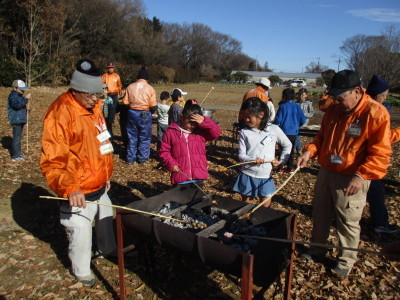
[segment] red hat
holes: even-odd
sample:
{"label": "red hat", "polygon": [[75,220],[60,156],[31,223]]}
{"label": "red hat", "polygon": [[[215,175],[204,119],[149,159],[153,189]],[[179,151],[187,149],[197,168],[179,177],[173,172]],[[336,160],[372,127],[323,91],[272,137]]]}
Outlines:
{"label": "red hat", "polygon": [[111,62],[107,64],[109,65],[105,66],[108,68],[115,68],[116,66]]}

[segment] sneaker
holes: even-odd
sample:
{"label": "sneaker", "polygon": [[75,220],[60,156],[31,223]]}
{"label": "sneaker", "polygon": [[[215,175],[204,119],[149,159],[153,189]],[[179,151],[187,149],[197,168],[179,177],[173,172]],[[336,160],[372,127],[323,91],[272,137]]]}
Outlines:
{"label": "sneaker", "polygon": [[338,266],[335,267],[331,269],[331,270],[333,274],[338,276],[341,277],[345,277],[350,273],[351,269],[345,269],[341,268]]}
{"label": "sneaker", "polygon": [[82,283],[83,286],[91,287],[95,285],[96,281],[96,279],[92,271],[89,275],[85,276],[76,276],[77,280]]}
{"label": "sneaker", "polygon": [[390,224],[386,226],[379,226],[375,227],[375,232],[380,233],[386,233],[390,234],[395,233],[400,231],[400,227],[396,225]]}
{"label": "sneaker", "polygon": [[22,157],[15,157],[17,158],[12,158],[12,161],[24,161],[26,160]]}

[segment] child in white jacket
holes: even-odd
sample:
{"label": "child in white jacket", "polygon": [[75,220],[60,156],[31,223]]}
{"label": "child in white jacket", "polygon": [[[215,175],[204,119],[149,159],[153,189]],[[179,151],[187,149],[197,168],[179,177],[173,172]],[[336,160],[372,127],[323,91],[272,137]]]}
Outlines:
{"label": "child in white jacket", "polygon": [[[249,202],[258,197],[261,202],[268,198],[275,190],[275,185],[271,173],[273,167],[277,167],[287,162],[291,151],[292,143],[278,126],[268,122],[269,113],[268,106],[258,98],[253,97],[248,99],[242,103],[241,110],[241,115],[247,127],[243,128],[240,133],[239,142],[239,161],[244,162],[256,161],[253,163],[246,164],[241,167],[241,171],[234,185],[233,190],[240,193],[243,201]],[[275,146],[277,142],[284,148],[278,161],[275,157]],[[271,201],[264,203],[265,208],[270,206]]]}

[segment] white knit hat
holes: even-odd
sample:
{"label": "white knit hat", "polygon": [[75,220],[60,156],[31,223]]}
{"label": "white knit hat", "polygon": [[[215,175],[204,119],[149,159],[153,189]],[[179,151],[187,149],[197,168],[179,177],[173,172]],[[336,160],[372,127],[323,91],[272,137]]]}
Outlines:
{"label": "white knit hat", "polygon": [[101,73],[99,69],[95,65],[93,62],[87,59],[82,59],[77,62],[76,69],[73,74],[70,83],[70,85],[74,90],[91,94],[97,93],[101,93],[103,88],[103,84],[101,78]]}

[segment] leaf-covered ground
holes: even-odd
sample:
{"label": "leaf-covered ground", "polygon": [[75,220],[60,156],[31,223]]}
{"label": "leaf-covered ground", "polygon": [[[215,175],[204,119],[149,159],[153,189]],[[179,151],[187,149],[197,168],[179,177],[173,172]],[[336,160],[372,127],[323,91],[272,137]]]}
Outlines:
{"label": "leaf-covered ground", "polygon": [[[67,255],[67,238],[58,219],[58,205],[56,201],[39,199],[39,195],[52,194],[39,170],[40,144],[43,114],[49,105],[65,88],[32,88],[32,99],[29,128],[25,128],[22,146],[27,158],[26,162],[12,162],[9,155],[12,133],[7,121],[6,100],[10,89],[0,88],[0,98],[4,100],[0,110],[0,116],[3,121],[0,131],[1,146],[0,153],[0,298],[13,299],[110,299],[118,297],[118,267],[114,259],[94,259],[92,268],[99,280],[93,288],[84,288],[69,273],[69,261]],[[154,247],[153,272],[148,271],[151,264],[145,251],[133,251],[127,262],[126,277],[128,299],[240,299],[240,279],[220,272],[173,251]],[[394,299],[400,296],[400,264],[371,254],[361,254],[352,272],[346,279],[340,279],[331,275],[327,266],[320,264],[308,264],[295,259],[292,295],[294,299],[320,298],[337,299]],[[234,110],[240,103],[241,96],[250,86],[220,86],[207,98],[205,106],[220,106],[213,118],[219,122],[224,132],[216,143],[208,145],[208,154],[210,177],[205,186],[206,191],[239,200],[239,195],[232,192],[231,188],[237,173],[237,169],[222,173],[218,171],[218,166],[227,166],[236,162],[237,143],[232,139],[232,125],[238,113]],[[150,162],[142,165],[127,165],[120,157],[121,141],[116,139],[115,167],[110,195],[114,203],[122,204],[156,195],[170,188],[169,175],[158,163],[153,142]],[[309,240],[312,224],[311,218],[313,187],[319,166],[314,163],[294,177],[282,191],[273,199],[272,208],[297,214],[298,218],[297,236],[299,240]],[[400,164],[399,159],[400,143],[393,145],[392,163],[384,180],[391,223],[400,224],[399,196],[400,192],[399,175]],[[378,250],[384,245],[400,238],[400,234],[387,235],[375,233],[369,219],[369,212],[367,206],[362,220],[361,249]],[[282,299],[284,272],[281,278],[267,290],[259,293],[260,297]],[[187,85],[182,88],[200,101],[207,93],[211,86]],[[288,174],[274,174],[277,187],[287,178]],[[332,226],[329,243],[339,244],[334,226]],[[398,111],[394,111],[393,126],[400,126]],[[171,90],[171,86],[156,86],[156,91]],[[321,114],[316,114],[311,123],[316,125],[321,119]],[[278,99],[280,89],[273,89],[273,99]],[[338,254],[335,250],[328,254],[332,259]],[[302,137],[303,144],[311,139]],[[255,292],[260,291],[260,287],[255,287]],[[119,131],[115,123],[117,135]]]}

